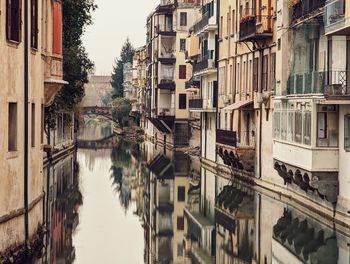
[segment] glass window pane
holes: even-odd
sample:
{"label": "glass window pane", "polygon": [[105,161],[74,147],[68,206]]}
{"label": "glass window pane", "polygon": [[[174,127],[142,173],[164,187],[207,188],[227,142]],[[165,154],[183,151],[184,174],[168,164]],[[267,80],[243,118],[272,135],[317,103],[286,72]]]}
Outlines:
{"label": "glass window pane", "polygon": [[344,148],[346,149],[350,149],[350,115],[345,115],[344,124]]}

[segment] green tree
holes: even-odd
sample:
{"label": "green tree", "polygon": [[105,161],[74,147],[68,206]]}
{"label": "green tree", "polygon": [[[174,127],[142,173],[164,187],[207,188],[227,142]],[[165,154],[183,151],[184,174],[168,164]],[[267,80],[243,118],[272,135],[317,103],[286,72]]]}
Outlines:
{"label": "green tree", "polygon": [[132,60],[135,50],[130,42],[129,38],[127,38],[121,50],[119,58],[115,58],[115,64],[113,68],[112,76],[112,80],[111,83],[114,90],[114,97],[123,97],[123,84],[124,80],[123,75],[123,68],[125,63],[132,62]]}
{"label": "green tree", "polygon": [[123,128],[123,126],[127,124],[128,122],[130,111],[132,110],[132,106],[130,100],[127,100],[129,99],[119,97],[119,98],[114,99],[112,103],[112,108],[111,113],[113,118],[117,120],[118,120],[119,125]]}
{"label": "green tree", "polygon": [[92,24],[92,12],[96,10],[97,6],[94,4],[94,0],[62,0],[63,24],[63,38],[62,42],[63,46],[63,70],[64,80],[70,84],[65,85],[57,95],[53,104],[45,109],[45,122],[46,130],[55,128],[55,118],[58,111],[63,110],[70,112],[74,112],[77,104],[81,101],[84,95],[84,86],[88,81],[88,74],[94,69],[94,64],[89,58],[82,41],[82,37],[87,26]]}

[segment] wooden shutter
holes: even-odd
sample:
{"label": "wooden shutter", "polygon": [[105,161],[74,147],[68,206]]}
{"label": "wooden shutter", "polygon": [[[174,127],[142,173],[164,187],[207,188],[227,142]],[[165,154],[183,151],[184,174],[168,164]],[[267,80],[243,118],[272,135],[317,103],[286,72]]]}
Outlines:
{"label": "wooden shutter", "polygon": [[53,8],[53,53],[57,55],[61,55],[62,51],[62,7],[60,2],[54,1]]}
{"label": "wooden shutter", "polygon": [[263,91],[267,91],[268,77],[268,55],[264,55],[266,56],[263,56],[263,61],[262,78],[262,89]]}
{"label": "wooden shutter", "polygon": [[259,58],[254,58],[253,69],[253,83],[254,91],[257,92],[258,92],[258,68],[259,68],[258,66]]}
{"label": "wooden shutter", "polygon": [[186,79],[186,65],[179,65],[179,79]]}
{"label": "wooden shutter", "polygon": [[38,47],[38,0],[31,0],[31,47],[35,49],[39,48]]}

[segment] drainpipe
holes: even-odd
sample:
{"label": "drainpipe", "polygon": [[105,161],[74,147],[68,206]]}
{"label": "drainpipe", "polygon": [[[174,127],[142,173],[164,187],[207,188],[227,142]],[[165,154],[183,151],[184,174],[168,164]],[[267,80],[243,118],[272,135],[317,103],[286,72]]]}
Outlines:
{"label": "drainpipe", "polygon": [[[259,162],[259,177],[257,178],[261,179],[262,175],[262,102],[260,102],[259,105],[259,145],[259,158],[258,156]],[[262,73],[263,65],[263,49],[261,48],[259,48],[260,66],[260,92],[262,95],[262,87],[263,77]]]}
{"label": "drainpipe", "polygon": [[28,111],[28,101],[29,95],[28,97],[29,83],[29,56],[28,51],[29,47],[28,38],[28,0],[25,0],[24,3],[24,60],[24,218],[25,242],[27,246],[29,243],[29,226],[28,203],[28,145],[29,141],[28,136],[28,126],[29,128],[28,119],[29,118]]}

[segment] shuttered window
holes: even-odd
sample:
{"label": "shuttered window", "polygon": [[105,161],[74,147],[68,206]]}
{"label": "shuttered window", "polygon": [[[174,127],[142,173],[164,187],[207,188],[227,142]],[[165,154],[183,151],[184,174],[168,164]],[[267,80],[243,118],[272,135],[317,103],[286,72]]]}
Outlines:
{"label": "shuttered window", "polygon": [[38,49],[38,0],[31,0],[31,47],[34,49]]}
{"label": "shuttered window", "polygon": [[188,108],[186,106],[186,94],[179,94],[179,109],[184,109]]}
{"label": "shuttered window", "polygon": [[270,64],[270,86],[271,92],[273,92],[275,91],[276,81],[276,53],[272,53],[271,55]]}
{"label": "shuttered window", "polygon": [[263,91],[267,91],[268,85],[268,55],[264,55],[266,56],[263,56],[263,61],[262,78],[262,89]]}
{"label": "shuttered window", "polygon": [[22,1],[20,0],[6,0],[6,8],[7,12],[6,21],[6,31],[7,39],[11,41],[20,42],[21,42],[21,31],[22,11]]}
{"label": "shuttered window", "polygon": [[54,1],[53,6],[53,53],[57,55],[61,55],[62,51],[62,7],[60,2],[56,1]]}
{"label": "shuttered window", "polygon": [[177,230],[184,230],[184,217],[177,217]]}
{"label": "shuttered window", "polygon": [[181,12],[180,15],[180,26],[187,26],[187,13],[185,12]]}
{"label": "shuttered window", "polygon": [[258,68],[259,58],[254,58],[253,69],[253,83],[254,91],[257,92],[258,92]]}
{"label": "shuttered window", "polygon": [[179,65],[179,79],[186,79],[186,65]]}

